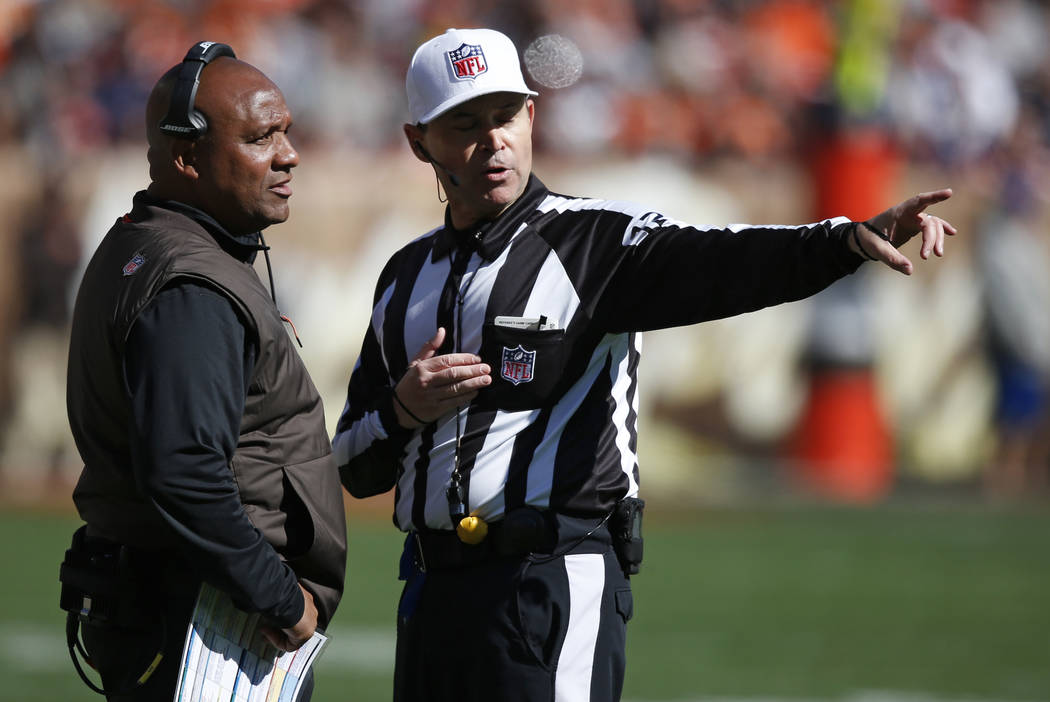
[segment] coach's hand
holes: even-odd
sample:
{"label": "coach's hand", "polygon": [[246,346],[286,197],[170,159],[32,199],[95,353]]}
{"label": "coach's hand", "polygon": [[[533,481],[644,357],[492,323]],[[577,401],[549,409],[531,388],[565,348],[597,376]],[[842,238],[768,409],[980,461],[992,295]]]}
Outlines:
{"label": "coach's hand", "polygon": [[432,338],[424,344],[410,363],[406,372],[394,389],[394,407],[400,425],[405,428],[414,428],[430,423],[458,407],[470,402],[480,390],[491,383],[490,366],[482,362],[479,356],[467,353],[458,353],[435,355],[445,339],[445,329],[441,326]]}
{"label": "coach's hand", "polygon": [[277,648],[283,651],[295,651],[310,639],[316,630],[318,613],[311,593],[300,584],[300,588],[304,598],[304,611],[298,623],[292,627],[279,629],[263,625],[260,629],[266,639]]}
{"label": "coach's hand", "polygon": [[912,273],[913,263],[897,249],[921,232],[922,240],[920,255],[925,261],[932,254],[943,257],[945,235],[955,235],[958,231],[946,220],[925,212],[926,208],[948,199],[952,194],[950,188],[916,195],[882,212],[866,222],[855,224],[855,236],[851,237],[850,246],[857,253],[870,259],[881,261],[892,268],[907,275]]}

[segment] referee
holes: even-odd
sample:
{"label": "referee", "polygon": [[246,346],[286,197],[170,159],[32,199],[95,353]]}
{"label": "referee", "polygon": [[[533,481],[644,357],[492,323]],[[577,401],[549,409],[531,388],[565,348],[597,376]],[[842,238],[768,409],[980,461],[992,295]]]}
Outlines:
{"label": "referee", "polygon": [[394,523],[407,534],[400,571],[406,583],[399,606],[394,700],[618,700],[624,676],[626,624],[633,612],[629,575],[637,572],[641,554],[637,416],[641,332],[721,318],[812,295],[872,259],[908,274],[913,264],[896,249],[921,232],[921,257],[943,254],[944,236],[956,230],[924,209],[951,196],[950,189],[917,195],[860,224],[841,218],[800,226],[694,227],[635,204],[554,194],[531,172],[534,101],[521,73],[517,50],[507,37],[493,30],[449,30],[418,47],[405,79],[411,121],[402,128],[414,155],[431,165],[448,200],[443,223],[396,252],[379,276],[368,328],[333,443],[343,482],[356,498],[395,489]]}

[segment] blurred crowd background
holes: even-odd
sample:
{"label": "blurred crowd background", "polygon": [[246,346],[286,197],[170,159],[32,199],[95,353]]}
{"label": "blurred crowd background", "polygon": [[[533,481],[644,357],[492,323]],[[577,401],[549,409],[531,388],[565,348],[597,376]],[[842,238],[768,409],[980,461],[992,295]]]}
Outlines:
{"label": "blurred crowd background", "polygon": [[569,88],[537,89],[536,172],[554,191],[643,202],[695,224],[808,222],[835,215],[864,219],[914,192],[952,186],[956,196],[937,210],[961,230],[944,260],[920,263],[914,244],[905,251],[918,264],[912,279],[870,265],[813,299],[724,321],[646,335],[641,448],[643,491],[714,502],[795,494],[865,504],[901,494],[1043,501],[1050,481],[1050,428],[1047,417],[1050,364],[1050,188],[1050,12],[1036,0],[519,0],[0,0],[0,346],[0,477],[8,497],[64,499],[81,466],[65,420],[64,380],[68,322],[79,274],[99,239],[147,182],[142,106],[154,81],[198,39],[223,40],[282,87],[296,120],[292,135],[301,154],[290,221],[268,232],[280,306],[295,320],[333,427],[370,310],[372,286],[388,254],[441,221],[432,174],[403,144],[404,71],[416,45],[448,27],[487,26],[503,30],[523,49],[538,36],[555,33],[573,40],[584,56],[582,78]]}

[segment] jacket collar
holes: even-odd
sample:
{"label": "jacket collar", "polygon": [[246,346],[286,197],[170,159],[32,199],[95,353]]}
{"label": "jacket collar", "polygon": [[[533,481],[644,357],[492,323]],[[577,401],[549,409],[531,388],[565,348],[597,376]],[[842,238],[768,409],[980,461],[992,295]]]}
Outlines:
{"label": "jacket collar", "polygon": [[136,223],[150,217],[147,208],[154,207],[163,209],[183,215],[202,226],[215,240],[218,245],[228,254],[241,261],[252,263],[258,251],[264,250],[268,247],[261,243],[261,237],[259,232],[236,236],[230,233],[210,215],[192,206],[173,200],[162,200],[151,195],[146,191],[140,191],[133,197],[133,208],[129,218]]}
{"label": "jacket collar", "polygon": [[491,262],[498,257],[522,222],[548,194],[548,190],[535,175],[530,174],[526,187],[518,199],[499,215],[495,219],[480,223],[466,230],[458,230],[452,225],[449,208],[446,208],[444,227],[435,234],[431,259],[433,263],[447,256],[458,247],[477,251],[484,260]]}

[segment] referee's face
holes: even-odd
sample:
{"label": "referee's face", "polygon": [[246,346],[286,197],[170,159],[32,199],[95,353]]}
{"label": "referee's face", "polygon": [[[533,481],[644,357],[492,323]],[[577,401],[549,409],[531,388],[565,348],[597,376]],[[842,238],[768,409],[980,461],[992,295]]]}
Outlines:
{"label": "referee's face", "polygon": [[[412,125],[405,125],[410,142],[420,141],[429,155],[429,159],[413,144],[413,150],[422,158],[436,164],[436,171],[447,193],[454,227],[461,228],[496,217],[519,197],[525,188],[532,166],[532,129],[534,114],[534,102],[518,93],[503,92],[477,97],[436,118],[423,129]],[[459,184],[452,184],[451,173]]]}

